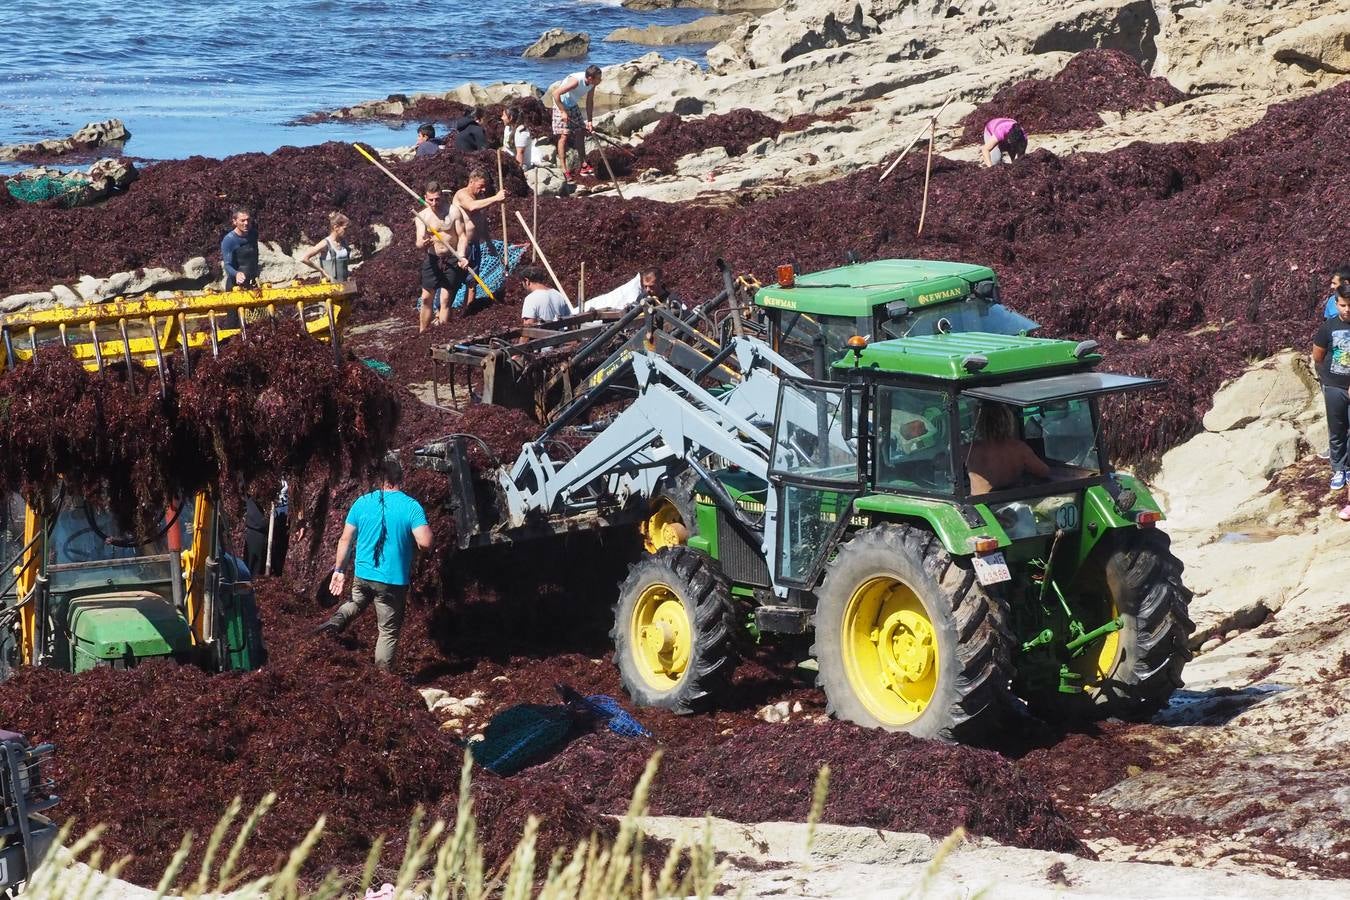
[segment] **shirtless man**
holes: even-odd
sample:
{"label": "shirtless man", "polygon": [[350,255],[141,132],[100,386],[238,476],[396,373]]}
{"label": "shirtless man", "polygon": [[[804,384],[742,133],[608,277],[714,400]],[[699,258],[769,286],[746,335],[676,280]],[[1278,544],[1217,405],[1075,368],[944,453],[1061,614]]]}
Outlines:
{"label": "shirtless man", "polygon": [[437,311],[437,324],[447,324],[451,305],[460,285],[464,283],[469,263],[467,257],[468,248],[473,235],[473,223],[459,206],[447,202],[437,181],[429,181],[423,195],[427,205],[415,215],[416,238],[415,246],[425,251],[420,270],[421,295],[419,301],[419,332],[425,332],[430,325],[433,310]]}
{"label": "shirtless man", "polygon": [[[480,196],[486,191],[489,179],[486,169],[475,165],[470,171],[467,185],[454,193],[453,204],[465,213],[472,224],[472,238],[467,255],[469,264],[475,271],[479,270],[483,256],[483,245],[488,242],[491,253],[491,218],[485,210],[493,204],[504,201],[505,194],[503,189],[488,197]],[[465,300],[466,307],[475,301],[476,283],[468,282]]]}
{"label": "shirtless man", "polygon": [[1023,441],[1017,437],[1014,415],[1009,407],[1000,404],[983,402],[977,412],[976,439],[969,449],[966,462],[972,496],[1017,485],[1025,475],[1046,479],[1050,474],[1049,466]]}

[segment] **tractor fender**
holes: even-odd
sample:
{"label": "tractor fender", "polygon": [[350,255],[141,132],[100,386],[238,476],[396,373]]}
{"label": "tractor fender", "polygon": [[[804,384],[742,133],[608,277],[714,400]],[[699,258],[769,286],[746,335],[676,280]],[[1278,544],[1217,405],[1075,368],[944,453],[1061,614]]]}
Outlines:
{"label": "tractor fender", "polygon": [[855,512],[868,517],[869,525],[887,521],[907,522],[922,526],[936,535],[948,553],[955,557],[968,556],[974,552],[975,538],[994,538],[1001,549],[1012,543],[1004,529],[984,505],[959,506],[949,501],[934,500],[918,497],[881,494],[859,496],[854,502]]}

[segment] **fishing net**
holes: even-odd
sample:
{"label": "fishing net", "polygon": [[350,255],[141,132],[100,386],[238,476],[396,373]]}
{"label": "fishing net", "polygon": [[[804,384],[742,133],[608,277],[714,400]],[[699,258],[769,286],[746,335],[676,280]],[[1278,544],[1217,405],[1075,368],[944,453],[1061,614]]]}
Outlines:
{"label": "fishing net", "polygon": [[[483,251],[478,273],[494,295],[499,297],[509,271],[502,269],[502,241],[483,242]],[[509,248],[508,259],[509,270],[515,270],[529,245],[513,245]],[[458,308],[464,304],[467,293],[467,285],[459,288],[452,306]],[[479,288],[478,299],[484,299]],[[477,287],[476,283],[469,279],[468,283]]]}
{"label": "fishing net", "polygon": [[550,756],[566,743],[573,728],[574,714],[566,705],[519,704],[505,709],[493,716],[483,734],[483,739],[469,744],[474,761],[490,771],[503,776],[514,774],[527,766]]}
{"label": "fishing net", "polygon": [[12,178],[4,183],[8,191],[16,200],[31,203],[58,200],[69,206],[76,205],[89,183],[88,179],[78,176],[63,176],[41,175],[36,177]]}

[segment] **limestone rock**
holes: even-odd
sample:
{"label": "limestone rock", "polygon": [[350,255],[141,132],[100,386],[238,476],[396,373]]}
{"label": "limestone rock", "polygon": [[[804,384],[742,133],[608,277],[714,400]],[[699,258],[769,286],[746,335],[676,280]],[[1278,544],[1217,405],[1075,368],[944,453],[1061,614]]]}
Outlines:
{"label": "limestone rock", "polygon": [[444,690],[433,688],[424,688],[419,691],[429,711],[434,711],[439,703],[449,697],[449,693]]}
{"label": "limestone rock", "polygon": [[[654,51],[633,60],[604,69],[601,81],[594,90],[596,112],[629,107],[655,97],[669,96],[674,92],[695,90],[705,76],[698,64],[689,59],[667,60]],[[647,115],[637,128],[660,119],[661,113]],[[625,133],[634,129],[626,128]]]}
{"label": "limestone rock", "polygon": [[806,6],[790,5],[747,23],[725,42],[710,49],[707,55],[710,67],[718,72],[782,63],[814,50],[843,46],[863,40],[882,31],[879,20],[863,7],[878,5],[879,0],[864,3],[857,0],[824,0]]}
{"label": "limestone rock", "polygon": [[11,160],[23,158],[38,158],[58,156],[76,151],[89,150],[105,146],[122,144],[130,138],[130,134],[121,120],[113,118],[102,122],[88,123],[66,138],[48,140],[32,143],[0,146],[0,160]]}
{"label": "limestone rock", "polygon": [[1213,408],[1202,418],[1205,430],[1218,432],[1240,428],[1259,419],[1294,418],[1304,411],[1316,398],[1316,383],[1303,358],[1292,354],[1281,354],[1222,387],[1215,396]]}
{"label": "limestone rock", "polygon": [[734,29],[747,24],[753,17],[746,13],[730,15],[715,15],[705,16],[687,24],[663,26],[654,25],[642,28],[626,27],[616,29],[603,39],[607,42],[626,42],[654,46],[664,46],[691,43],[715,43],[726,39]]}
{"label": "limestone rock", "polygon": [[55,302],[55,297],[53,293],[48,291],[15,294],[0,298],[0,312],[14,312],[32,307],[42,308],[49,306]]}
{"label": "limestone rock", "polygon": [[190,259],[184,264],[183,271],[184,278],[195,280],[208,278],[211,273],[210,267],[205,257],[198,256]]}
{"label": "limestone rock", "polygon": [[71,307],[80,306],[84,302],[81,297],[76,291],[65,285],[54,285],[51,290],[53,296],[57,303],[64,306]]}
{"label": "limestone rock", "polygon": [[376,223],[370,226],[372,231],[374,231],[376,236],[376,243],[371,255],[379,253],[388,248],[393,243],[393,233],[391,228],[384,224]]}
{"label": "limestone rock", "polygon": [[536,42],[526,49],[522,55],[526,59],[561,59],[580,58],[588,55],[590,39],[586,32],[571,32],[556,28],[545,31]]}
{"label": "limestone rock", "polygon": [[442,95],[443,99],[462,103],[468,106],[486,106],[505,102],[524,97],[541,97],[543,92],[536,86],[527,82],[498,82],[482,85],[472,82],[467,82],[456,87]]}
{"label": "limestone rock", "polygon": [[1289,63],[1303,69],[1327,72],[1339,75],[1350,74],[1350,11],[1311,19],[1277,34],[1266,44],[1276,62]]}

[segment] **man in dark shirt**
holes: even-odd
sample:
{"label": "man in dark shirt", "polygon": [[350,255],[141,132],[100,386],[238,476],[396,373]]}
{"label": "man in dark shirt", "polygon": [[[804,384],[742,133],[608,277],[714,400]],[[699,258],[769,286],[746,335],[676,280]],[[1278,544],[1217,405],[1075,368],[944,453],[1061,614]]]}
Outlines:
{"label": "man in dark shirt", "polygon": [[237,206],[233,211],[232,222],[234,227],[223,237],[221,244],[221,255],[224,272],[224,290],[248,288],[256,286],[260,270],[257,228],[248,209]]}
{"label": "man in dark shirt", "polygon": [[467,115],[456,121],[452,126],[455,136],[455,148],[462,152],[473,152],[487,148],[487,140],[485,132],[478,122],[479,111],[475,108],[470,110]]}
{"label": "man in dark shirt", "polygon": [[441,143],[436,140],[435,127],[429,124],[424,124],[419,127],[417,141],[415,148],[415,157],[419,158],[434,154],[441,149]]}
{"label": "man in dark shirt", "polygon": [[[1350,283],[1342,283],[1337,290],[1337,317],[1324,320],[1313,340],[1312,361],[1321,383],[1327,415],[1332,473],[1330,486],[1333,491],[1347,486],[1347,473],[1350,469]],[[1340,519],[1350,521],[1350,503],[1339,512]]]}

